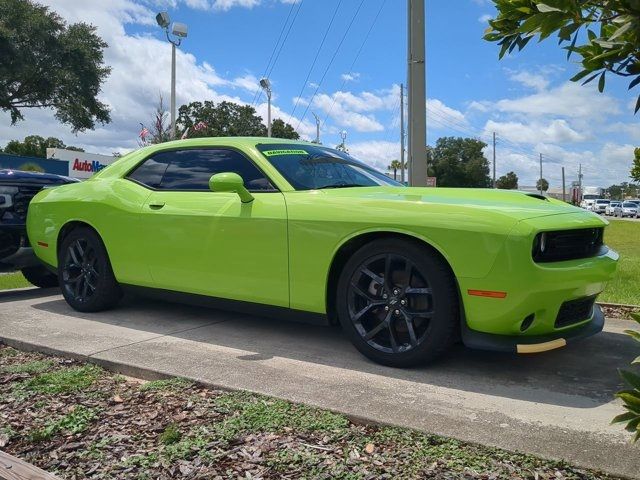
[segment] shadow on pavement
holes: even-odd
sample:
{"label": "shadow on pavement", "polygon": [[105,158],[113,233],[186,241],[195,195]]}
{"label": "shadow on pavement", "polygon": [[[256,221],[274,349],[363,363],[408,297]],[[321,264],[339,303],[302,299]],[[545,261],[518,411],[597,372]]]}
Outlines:
{"label": "shadow on pavement", "polygon": [[[449,353],[435,363],[415,369],[396,369],[380,366],[361,356],[337,328],[314,326],[146,299],[126,297],[119,308],[106,312],[87,314],[74,311],[61,299],[34,304],[32,308],[44,311],[178,338],[250,352],[239,355],[238,359],[246,361],[259,361],[278,357],[343,369],[385,376],[390,378],[514,399],[579,408],[593,408],[611,401],[614,393],[621,385],[616,369],[626,367],[637,354],[634,342],[626,336],[618,333],[605,332],[562,349],[531,356],[524,356],[472,350],[460,345],[454,346]],[[201,321],[203,326],[192,326]]]}
{"label": "shadow on pavement", "polygon": [[26,287],[28,288],[0,290],[0,303],[46,297],[48,297],[59,294],[60,290],[58,287],[50,288]]}

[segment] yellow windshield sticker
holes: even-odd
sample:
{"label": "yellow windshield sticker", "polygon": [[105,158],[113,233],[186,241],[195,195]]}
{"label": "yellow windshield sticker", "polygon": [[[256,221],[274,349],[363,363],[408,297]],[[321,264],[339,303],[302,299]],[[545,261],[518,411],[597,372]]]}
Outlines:
{"label": "yellow windshield sticker", "polygon": [[304,150],[284,149],[282,150],[276,150],[264,151],[263,154],[268,157],[272,156],[289,155],[308,155],[308,152]]}

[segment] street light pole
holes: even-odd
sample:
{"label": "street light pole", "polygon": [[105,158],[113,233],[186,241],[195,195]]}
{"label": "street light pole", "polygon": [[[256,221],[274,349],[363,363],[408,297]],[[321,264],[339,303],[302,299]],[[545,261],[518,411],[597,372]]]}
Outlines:
{"label": "street light pole", "polygon": [[182,39],[187,37],[188,29],[187,25],[182,23],[174,22],[171,33],[177,38],[172,39],[169,32],[169,28],[171,21],[167,12],[161,12],[156,15],[156,20],[158,24],[165,32],[167,40],[172,44],[171,78],[170,120],[171,118],[170,137],[175,140],[176,135],[176,48],[180,46]]}
{"label": "street light pole", "polygon": [[315,119],[316,125],[316,137],[315,142],[316,144],[320,144],[320,119],[318,115],[316,113],[312,112],[313,115]]}
{"label": "street light pole", "polygon": [[268,101],[267,125],[268,133],[268,137],[272,137],[272,132],[271,109],[271,103],[272,93],[271,86],[270,82],[268,78],[262,78],[260,81],[260,85],[266,93]]}
{"label": "street light pole", "polygon": [[171,97],[170,101],[171,115],[170,114],[171,122],[171,138],[174,139],[176,138],[176,44],[173,42],[171,42],[172,46],[172,52],[171,75]]}
{"label": "street light pole", "polygon": [[426,99],[425,34],[425,0],[408,0],[408,114],[409,118],[408,127],[408,149],[410,186],[427,186],[426,119]]}
{"label": "street light pole", "polygon": [[401,174],[401,181],[404,185],[405,181],[405,143],[404,136],[405,138],[404,117],[404,84],[401,83],[400,88],[400,152]]}

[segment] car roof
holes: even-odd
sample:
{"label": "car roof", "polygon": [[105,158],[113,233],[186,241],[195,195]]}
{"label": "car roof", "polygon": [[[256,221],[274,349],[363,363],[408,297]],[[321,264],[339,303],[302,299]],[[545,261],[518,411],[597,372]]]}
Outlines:
{"label": "car roof", "polygon": [[48,184],[61,184],[74,182],[78,181],[70,177],[48,173],[27,171],[8,169],[0,169],[0,183],[5,184],[9,183],[22,184],[32,184],[34,183],[47,185]]}

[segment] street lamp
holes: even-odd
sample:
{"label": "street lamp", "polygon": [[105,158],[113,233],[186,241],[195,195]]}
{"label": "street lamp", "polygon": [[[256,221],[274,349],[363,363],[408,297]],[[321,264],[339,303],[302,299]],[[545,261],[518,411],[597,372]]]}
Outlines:
{"label": "street lamp", "polygon": [[339,150],[345,152],[347,152],[346,144],[347,132],[344,130],[340,132],[340,136],[342,140],[342,142],[338,149]]}
{"label": "street lamp", "polygon": [[262,78],[260,81],[260,86],[266,93],[268,101],[268,117],[267,121],[268,131],[268,137],[272,136],[271,108],[271,104],[272,92],[270,82],[268,78]]}
{"label": "street lamp", "polygon": [[187,25],[183,23],[174,22],[171,33],[175,38],[170,37],[169,28],[171,23],[169,15],[167,12],[162,12],[157,14],[156,19],[159,26],[165,31],[167,39],[172,45],[171,87],[171,113],[171,138],[174,139],[176,130],[176,72],[176,47],[180,46],[182,39],[187,37],[188,31]]}

